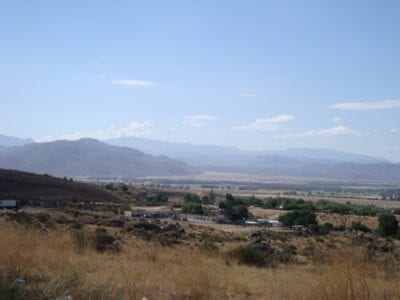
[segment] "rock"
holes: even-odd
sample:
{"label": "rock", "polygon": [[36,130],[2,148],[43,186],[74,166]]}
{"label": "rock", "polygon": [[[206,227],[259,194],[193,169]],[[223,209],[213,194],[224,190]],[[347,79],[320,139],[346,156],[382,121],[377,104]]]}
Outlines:
{"label": "rock", "polygon": [[159,233],[162,231],[161,227],[157,225],[152,223],[140,222],[139,223],[135,223],[131,225],[131,229],[134,230],[140,230],[151,231],[155,233]]}
{"label": "rock", "polygon": [[181,234],[182,234],[186,231],[177,224],[171,224],[173,223],[166,225],[162,227],[162,231],[165,232],[177,232]]}
{"label": "rock", "polygon": [[254,239],[254,238],[258,239],[261,238],[262,234],[260,231],[255,231],[257,232],[253,232],[249,237],[250,239]]}
{"label": "rock", "polygon": [[397,249],[393,251],[393,256],[394,254],[395,258],[400,259],[400,248]]}
{"label": "rock", "polygon": [[175,231],[167,231],[169,232],[165,232],[161,234],[161,236],[169,238],[172,238],[177,239],[181,237],[181,234],[179,232]]}
{"label": "rock", "polygon": [[275,252],[274,248],[272,248],[272,246],[265,242],[261,241],[260,237],[259,239],[257,239],[248,243],[246,246],[247,247],[259,250],[263,252],[269,253],[271,254]]}
{"label": "rock", "polygon": [[109,219],[111,220],[107,220],[102,224],[105,226],[115,227],[119,227],[119,228],[124,226],[125,224],[124,220],[120,219]]}

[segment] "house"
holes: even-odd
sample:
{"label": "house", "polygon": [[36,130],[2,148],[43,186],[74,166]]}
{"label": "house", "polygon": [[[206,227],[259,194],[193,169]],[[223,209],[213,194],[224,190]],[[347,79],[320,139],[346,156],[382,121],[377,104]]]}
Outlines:
{"label": "house", "polygon": [[13,209],[17,207],[17,201],[15,200],[0,200],[0,209]]}

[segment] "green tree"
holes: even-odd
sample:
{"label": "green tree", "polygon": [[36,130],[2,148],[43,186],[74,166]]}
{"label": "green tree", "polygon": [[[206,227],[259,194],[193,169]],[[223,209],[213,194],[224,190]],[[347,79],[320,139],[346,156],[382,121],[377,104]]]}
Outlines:
{"label": "green tree", "polygon": [[185,202],[182,206],[182,212],[184,213],[193,214],[197,214],[202,215],[204,212],[202,205],[200,203],[190,202]]}
{"label": "green tree", "polygon": [[225,200],[226,200],[223,205],[221,205],[225,210],[225,216],[232,221],[235,221],[248,218],[248,209],[246,205],[241,201],[237,199],[236,199],[230,194],[226,194],[225,196]]}
{"label": "green tree", "polygon": [[302,225],[307,226],[316,224],[316,216],[314,212],[309,210],[296,210],[294,211],[288,212],[288,213],[279,217],[279,221],[283,223],[285,226]]}

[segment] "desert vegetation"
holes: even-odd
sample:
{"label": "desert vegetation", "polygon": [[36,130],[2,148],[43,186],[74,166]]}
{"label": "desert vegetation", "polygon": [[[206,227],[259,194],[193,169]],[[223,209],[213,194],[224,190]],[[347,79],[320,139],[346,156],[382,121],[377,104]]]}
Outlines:
{"label": "desert vegetation", "polygon": [[[17,218],[0,218],[0,299],[64,299],[123,299],[220,299],[396,299],[400,298],[399,278],[399,262],[396,254],[397,242],[378,238],[327,236],[317,238],[310,235],[276,233],[266,230],[237,235],[223,233],[200,226],[184,225],[184,230],[177,225],[136,222],[122,226],[112,226],[86,225],[74,222],[60,223],[58,219],[24,215]],[[185,233],[174,243],[164,243],[162,238],[171,237],[171,230],[176,233],[176,228]]]}

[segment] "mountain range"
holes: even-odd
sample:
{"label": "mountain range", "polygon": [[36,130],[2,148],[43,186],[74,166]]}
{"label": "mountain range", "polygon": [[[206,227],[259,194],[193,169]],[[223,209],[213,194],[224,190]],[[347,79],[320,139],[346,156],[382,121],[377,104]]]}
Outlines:
{"label": "mountain range", "polygon": [[76,141],[68,141],[64,140],[44,143],[34,143],[21,146],[8,147],[0,151],[0,168],[13,169],[37,173],[41,174],[45,173],[57,176],[67,176],[101,178],[115,178],[119,177],[130,178],[150,176],[187,175],[196,173],[196,170],[183,162],[171,159],[165,156],[152,156],[131,148],[114,146],[92,139],[83,139]]}
{"label": "mountain range", "polygon": [[[184,143],[176,143],[129,137],[103,141],[91,139],[83,139],[76,141],[58,141],[42,143],[35,143],[31,140],[25,140],[26,145],[12,146],[0,145],[0,168],[7,168],[39,173],[46,173],[57,176],[65,176],[103,178],[131,178],[151,176],[170,176],[174,175],[189,176],[205,171],[240,173],[268,176],[297,177],[319,179],[396,181],[400,180],[400,164],[391,163],[382,158],[327,149],[296,148],[280,151],[250,151],[237,148],[209,145],[195,145]],[[22,142],[17,139],[13,141]]]}
{"label": "mountain range", "polygon": [[178,143],[146,139],[134,137],[124,137],[115,139],[107,140],[104,142],[114,145],[134,148],[153,155],[164,155],[184,161],[195,166],[206,166],[208,165],[230,167],[246,166],[255,159],[267,156],[281,156],[293,158],[300,158],[321,160],[327,163],[332,162],[374,163],[388,163],[388,161],[382,158],[360,154],[356,154],[327,149],[293,148],[285,150],[265,151],[256,151],[244,150],[234,147],[230,147],[210,145],[196,145],[185,143]]}

